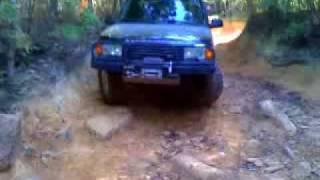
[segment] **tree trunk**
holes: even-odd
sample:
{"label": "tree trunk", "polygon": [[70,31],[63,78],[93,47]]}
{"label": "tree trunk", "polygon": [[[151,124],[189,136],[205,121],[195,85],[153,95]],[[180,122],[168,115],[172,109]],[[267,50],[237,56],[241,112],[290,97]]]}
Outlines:
{"label": "tree trunk", "polygon": [[26,23],[27,27],[26,25],[26,33],[30,34],[32,30],[33,20],[33,14],[35,6],[35,4],[34,0],[29,0],[27,6],[28,4],[27,9],[28,9],[27,13],[28,11],[27,19],[28,23]]}
{"label": "tree trunk", "polygon": [[51,0],[49,1],[48,14],[48,21],[49,29],[53,29],[58,18],[58,0]]}
{"label": "tree trunk", "polygon": [[247,0],[247,4],[248,16],[249,21],[254,13],[255,15],[255,8],[253,0]]}
{"label": "tree trunk", "polygon": [[54,21],[58,15],[58,0],[52,0],[48,3],[50,3],[49,6],[50,15],[49,15]]}
{"label": "tree trunk", "polygon": [[310,0],[309,2],[308,0],[308,4],[311,12],[311,20],[314,26],[315,25],[319,25],[320,23],[320,17],[319,12],[317,12],[316,6],[314,1]]}
{"label": "tree trunk", "polygon": [[14,49],[10,49],[8,53],[8,57],[7,68],[7,74],[9,78],[12,78],[14,76],[15,72],[15,51]]}
{"label": "tree trunk", "polygon": [[88,0],[88,7],[92,9],[94,8],[93,5],[93,0]]}
{"label": "tree trunk", "polygon": [[117,11],[118,4],[118,0],[113,0],[112,14],[113,17],[116,15]]}

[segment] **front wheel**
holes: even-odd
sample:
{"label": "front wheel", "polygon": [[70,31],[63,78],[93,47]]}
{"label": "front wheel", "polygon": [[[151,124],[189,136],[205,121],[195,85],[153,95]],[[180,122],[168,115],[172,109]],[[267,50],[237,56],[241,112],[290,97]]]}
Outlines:
{"label": "front wheel", "polygon": [[103,98],[107,105],[108,104],[114,105],[117,104],[121,104],[125,103],[125,89],[123,80],[121,74],[115,73],[108,73],[104,71],[100,70],[99,69],[98,74],[99,86],[101,94]]}
{"label": "front wheel", "polygon": [[203,94],[202,97],[203,97],[202,101],[204,105],[206,105],[210,106],[211,104],[216,102],[220,97],[222,95],[224,83],[223,82],[223,74],[219,66],[217,66],[216,69],[215,73],[212,75],[207,76],[205,82],[205,86],[203,90]]}
{"label": "front wheel", "polygon": [[210,106],[218,100],[222,93],[223,89],[223,75],[220,68],[217,66],[214,74],[207,75],[187,76],[183,76],[182,79],[182,91],[187,91],[188,96],[191,95],[191,97],[196,98],[195,100],[205,106]]}

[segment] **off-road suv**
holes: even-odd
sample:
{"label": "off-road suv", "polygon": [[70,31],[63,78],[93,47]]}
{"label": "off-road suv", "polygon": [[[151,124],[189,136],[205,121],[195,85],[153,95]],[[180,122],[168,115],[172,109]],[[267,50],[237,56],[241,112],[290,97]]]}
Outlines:
{"label": "off-road suv", "polygon": [[126,83],[137,83],[167,85],[182,85],[190,84],[189,88],[198,88],[198,94],[205,104],[210,104],[218,99],[222,92],[223,86],[223,76],[219,67],[216,62],[216,58],[213,43],[211,28],[222,27],[223,23],[220,19],[214,19],[209,24],[206,7],[202,0],[128,0],[123,7],[117,20],[116,20],[102,32],[99,40],[93,45],[92,52],[92,67],[98,70],[98,77],[102,94],[108,104],[123,103],[125,95],[124,88]]}

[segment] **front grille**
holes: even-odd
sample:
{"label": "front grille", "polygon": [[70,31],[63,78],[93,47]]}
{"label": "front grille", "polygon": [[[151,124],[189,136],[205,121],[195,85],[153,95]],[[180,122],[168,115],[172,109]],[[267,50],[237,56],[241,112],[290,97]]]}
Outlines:
{"label": "front grille", "polygon": [[142,60],[146,57],[155,57],[163,59],[165,61],[178,61],[183,60],[183,48],[166,45],[157,45],[151,44],[153,45],[128,45],[125,49],[127,59],[132,60]]}

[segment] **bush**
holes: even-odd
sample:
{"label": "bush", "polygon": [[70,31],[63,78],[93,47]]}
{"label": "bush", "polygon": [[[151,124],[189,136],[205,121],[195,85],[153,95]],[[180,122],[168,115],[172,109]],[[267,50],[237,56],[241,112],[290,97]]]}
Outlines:
{"label": "bush", "polygon": [[9,1],[3,1],[1,2],[0,3],[0,39],[1,39],[5,42],[7,46],[10,46],[7,48],[16,48],[14,49],[29,51],[31,47],[32,41],[29,35],[23,32],[20,27],[18,23],[18,19],[16,9],[14,4]]}
{"label": "bush", "polygon": [[56,29],[52,32],[50,34],[51,37],[56,39],[60,39],[62,38],[67,40],[74,41],[81,40],[84,34],[89,31],[93,29],[95,29],[101,25],[101,23],[99,19],[96,15],[90,8],[86,8],[81,12],[80,17],[80,24],[78,21],[74,21],[66,23],[63,23],[56,27]]}
{"label": "bush", "polygon": [[4,27],[9,26],[17,22],[17,14],[15,6],[9,1],[5,1],[7,0],[0,2],[0,28],[1,26]]}
{"label": "bush", "polygon": [[299,38],[304,37],[306,31],[305,30],[305,24],[303,23],[299,23],[293,22],[291,23],[290,23],[286,31],[286,32],[288,39],[295,39]]}
{"label": "bush", "polygon": [[84,32],[83,33],[83,29],[80,25],[70,24],[64,24],[59,27],[60,31],[62,34],[63,38],[67,39],[68,40],[79,40]]}
{"label": "bush", "polygon": [[281,42],[292,46],[295,47],[301,47],[305,46],[307,42],[306,37],[307,27],[305,23],[301,22],[291,22],[285,30],[285,35],[281,38]]}
{"label": "bush", "polygon": [[78,0],[63,0],[62,13],[62,18],[63,22],[68,23],[73,23],[79,21],[79,16],[80,10],[79,12],[80,6],[80,1]]}
{"label": "bush", "polygon": [[96,27],[101,25],[101,23],[99,19],[96,15],[90,8],[86,8],[86,9],[82,11],[81,16],[81,24],[84,29],[88,31],[89,30]]}
{"label": "bush", "polygon": [[32,40],[30,36],[22,31],[19,27],[16,31],[15,35],[16,43],[16,49],[26,51],[28,54],[32,48]]}

